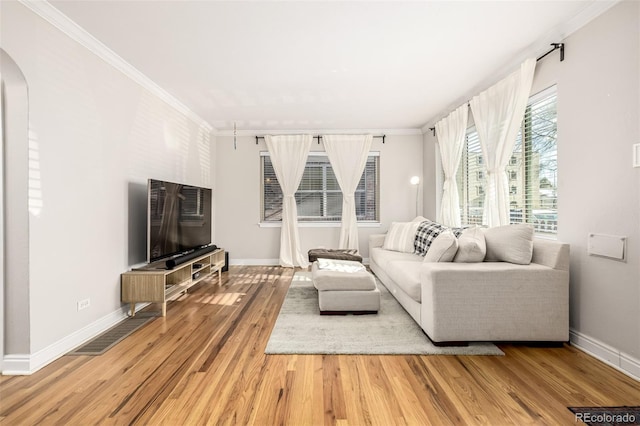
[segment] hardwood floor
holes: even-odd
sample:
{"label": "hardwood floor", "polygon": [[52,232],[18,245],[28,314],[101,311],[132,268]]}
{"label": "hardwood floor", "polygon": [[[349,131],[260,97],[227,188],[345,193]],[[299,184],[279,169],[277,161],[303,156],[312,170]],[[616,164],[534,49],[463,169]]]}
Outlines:
{"label": "hardwood floor", "polygon": [[323,424],[331,425],[530,424],[575,424],[574,415],[565,407],[640,405],[640,383],[571,347],[545,348],[514,345],[500,345],[507,356],[454,356],[264,355],[264,349],[293,273],[291,269],[276,267],[233,267],[223,275],[220,287],[213,278],[169,305],[166,317],[157,318],[101,356],[65,356],[30,376],[4,376],[0,378],[0,423],[10,425],[162,424],[173,425],[210,424],[300,425]]}

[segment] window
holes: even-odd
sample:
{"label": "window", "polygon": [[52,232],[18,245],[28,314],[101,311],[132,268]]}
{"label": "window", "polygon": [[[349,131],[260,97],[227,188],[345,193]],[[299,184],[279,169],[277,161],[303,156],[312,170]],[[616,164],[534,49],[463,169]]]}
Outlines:
{"label": "window", "polygon": [[[507,168],[507,173],[511,182],[509,186],[511,223],[529,223],[534,226],[536,233],[549,234],[557,234],[557,130],[556,91],[554,86],[530,98],[515,146]],[[463,225],[481,224],[484,204],[484,191],[480,192],[478,188],[486,186],[486,173],[482,159],[479,139],[475,127],[469,127],[467,134],[460,167],[457,174],[457,181],[459,189],[461,208],[461,217]]]}
{"label": "window", "polygon": [[[301,182],[295,194],[299,222],[340,222],[342,213],[342,193],[328,158],[325,152],[310,152],[307,161]],[[358,221],[378,222],[379,207],[379,157],[377,151],[368,156],[364,171],[355,193],[356,209],[356,216]],[[264,151],[261,155],[262,183],[262,199],[261,222],[282,222],[282,192],[270,159],[269,153]]]}

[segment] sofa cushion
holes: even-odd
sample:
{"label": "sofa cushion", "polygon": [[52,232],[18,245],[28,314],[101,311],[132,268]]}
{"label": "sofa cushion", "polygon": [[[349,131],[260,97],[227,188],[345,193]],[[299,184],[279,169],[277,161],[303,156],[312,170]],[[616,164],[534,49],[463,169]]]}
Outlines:
{"label": "sofa cushion", "polygon": [[450,229],[446,229],[438,235],[432,243],[424,258],[424,262],[451,262],[454,258],[458,249],[458,240]]}
{"label": "sofa cushion", "polygon": [[414,253],[423,256],[425,256],[434,240],[438,237],[439,234],[447,228],[441,224],[427,220],[428,221],[421,222],[417,228],[414,244]]}
{"label": "sofa cushion", "polygon": [[419,303],[421,302],[421,288],[420,273],[423,262],[403,261],[392,261],[387,264],[385,271],[390,278],[412,299]]}
{"label": "sofa cushion", "polygon": [[410,253],[394,252],[396,251],[385,250],[379,247],[380,248],[372,248],[369,254],[370,262],[376,263],[379,266],[384,269],[386,269],[389,263],[395,261],[411,261],[415,262],[422,263],[423,257]]}
{"label": "sofa cushion", "polygon": [[524,224],[514,224],[483,229],[486,244],[486,261],[502,261],[517,264],[527,265],[531,262],[533,251],[533,238],[534,230],[532,225]]}
{"label": "sofa cushion", "polygon": [[481,262],[484,260],[486,253],[486,244],[484,234],[480,227],[471,227],[462,231],[461,235],[458,239],[458,249],[453,261],[456,262],[464,262],[468,263],[475,262]]}
{"label": "sofa cushion", "polygon": [[412,253],[414,250],[414,241],[417,229],[421,222],[392,222],[385,238],[383,248],[387,250],[397,251],[405,253]]}

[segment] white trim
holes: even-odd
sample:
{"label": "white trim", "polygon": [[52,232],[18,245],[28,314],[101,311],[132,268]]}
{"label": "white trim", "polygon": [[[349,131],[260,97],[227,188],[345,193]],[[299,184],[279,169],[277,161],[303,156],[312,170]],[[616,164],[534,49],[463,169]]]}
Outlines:
{"label": "white trim", "polygon": [[[311,134],[314,136],[326,134],[371,134],[375,136],[385,135],[386,137],[391,136],[422,135],[421,129],[417,128],[407,128],[405,129],[342,129],[338,130],[334,129],[298,129],[292,130],[274,129],[262,130],[258,129],[254,130],[237,130],[237,136],[258,136],[266,135]],[[234,136],[234,130],[218,130],[216,135],[221,136]]]}
{"label": "white trim", "polygon": [[162,88],[85,30],[49,3],[41,0],[18,0],[27,8],[57,28],[84,47],[150,92],[187,117],[197,124],[209,131],[216,131],[216,129],[168,92]]}
{"label": "white trim", "polygon": [[603,0],[590,2],[588,6],[577,15],[569,20],[565,23],[564,31],[561,35],[564,39],[586,25],[593,20],[604,13],[622,0]]}
{"label": "white trim", "polygon": [[[586,7],[573,17],[562,23],[560,28],[556,27],[546,32],[544,36],[522,50],[517,55],[512,55],[512,59],[502,67],[496,70],[488,77],[471,90],[464,96],[460,96],[456,102],[452,103],[452,107],[446,108],[441,115],[437,115],[429,119],[420,129],[423,134],[431,131],[429,127],[434,127],[435,123],[463,104],[468,103],[474,96],[492,86],[510,73],[517,69],[522,62],[530,57],[538,57],[547,52],[550,48],[550,43],[562,42],[568,37],[623,0],[596,0],[589,3]],[[566,49],[572,49],[568,45]]]}
{"label": "white trim", "polygon": [[[328,155],[326,151],[309,151],[308,156],[327,157],[328,157]],[[380,151],[369,151],[368,156],[369,157],[380,157]],[[269,151],[265,151],[263,150],[259,152],[260,157],[269,157],[270,155]]]}
{"label": "white trim", "polygon": [[0,245],[0,309],[3,313],[0,316],[0,372],[3,368],[5,323],[4,319],[5,301],[4,303],[5,283],[5,256],[4,249],[5,245],[4,226],[4,195],[5,191],[4,178],[4,120],[3,122],[4,113],[3,106],[5,102],[4,89],[4,82],[0,71]]}
{"label": "white trim", "polygon": [[27,354],[13,354],[11,355],[5,355],[3,358],[2,368],[3,366],[2,375],[6,376],[13,375],[27,375],[31,374],[30,367],[30,356]]}
{"label": "white trim", "polygon": [[[311,222],[300,222],[299,220],[298,225],[299,228],[341,228],[341,221]],[[261,228],[281,228],[282,225],[281,222],[259,222],[258,225]],[[377,228],[381,227],[380,222],[358,222],[358,228]]]}
{"label": "white trim", "polygon": [[[2,375],[29,375],[35,372],[105,331],[114,326],[128,317],[126,310],[119,309],[78,330],[43,349],[33,354],[8,355],[4,356]],[[147,304],[138,304],[136,311],[143,309]]]}
{"label": "white trim", "polygon": [[229,261],[230,265],[246,265],[267,266],[279,266],[279,259],[234,259]]}
{"label": "white trim", "polygon": [[582,351],[594,357],[608,365],[636,380],[640,381],[640,360],[636,359],[629,355],[624,353],[613,347],[592,337],[588,336],[573,329],[570,329],[570,341],[573,346]]}
{"label": "white trim", "polygon": [[[229,261],[230,266],[279,266],[279,259],[234,259]],[[369,258],[363,258],[362,264],[369,265]]]}

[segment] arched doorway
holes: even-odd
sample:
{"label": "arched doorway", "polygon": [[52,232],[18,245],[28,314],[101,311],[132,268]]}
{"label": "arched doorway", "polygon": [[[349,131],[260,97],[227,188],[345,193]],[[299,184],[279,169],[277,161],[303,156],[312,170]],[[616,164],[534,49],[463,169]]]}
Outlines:
{"label": "arched doorway", "polygon": [[21,359],[30,354],[29,283],[29,246],[28,242],[29,228],[28,204],[23,202],[26,198],[28,190],[28,169],[26,164],[29,139],[28,132],[28,93],[26,79],[16,63],[4,50],[0,49],[0,231],[2,261],[0,265],[0,371],[13,370],[7,361],[9,354]]}

